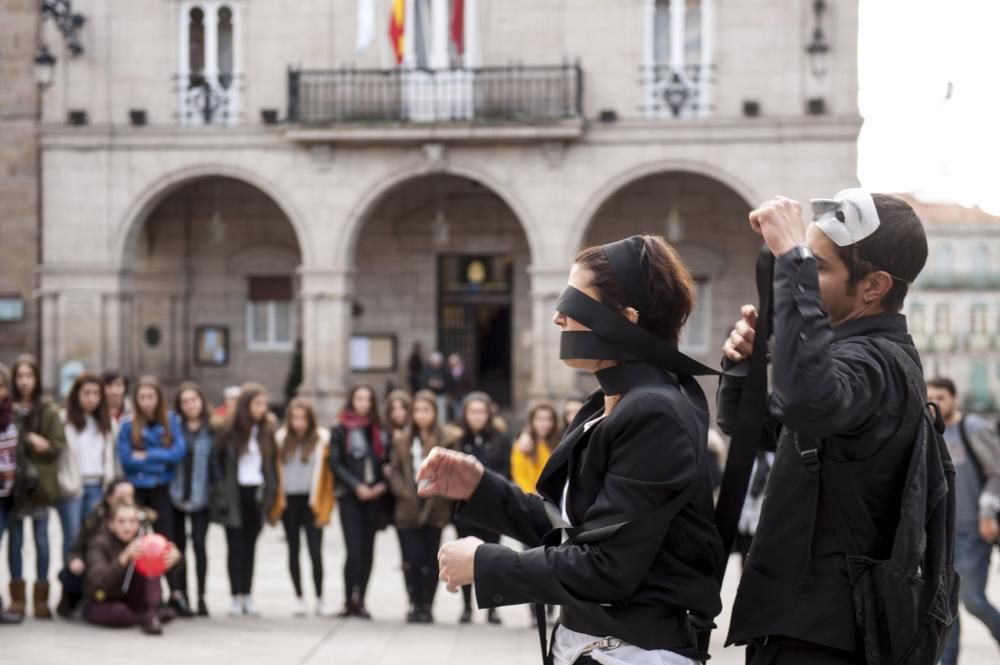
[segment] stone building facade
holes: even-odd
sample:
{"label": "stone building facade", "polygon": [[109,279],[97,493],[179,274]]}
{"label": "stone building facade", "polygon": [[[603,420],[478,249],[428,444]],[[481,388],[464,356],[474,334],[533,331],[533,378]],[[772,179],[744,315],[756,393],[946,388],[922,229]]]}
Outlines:
{"label": "stone building facade", "polygon": [[907,299],[906,310],[909,326],[920,351],[927,376],[945,376],[955,380],[962,405],[969,410],[992,412],[1000,411],[1000,270],[1000,218],[976,209],[954,205],[925,203],[910,198],[927,231],[929,250],[928,263]]}
{"label": "stone building facade", "polygon": [[[550,319],[575,253],[584,246],[640,232],[662,234],[677,245],[699,279],[700,308],[685,332],[684,347],[712,364],[740,305],[753,299],[751,272],[758,241],[747,228],[746,213],[759,201],[780,193],[804,199],[856,184],[857,92],[857,3],[830,3],[818,17],[805,0],[584,0],[562,3],[527,0],[465,0],[458,19],[455,0],[406,0],[407,31],[400,64],[386,34],[390,1],[376,1],[374,40],[359,44],[356,0],[131,0],[77,0],[73,6],[88,17],[83,58],[59,60],[55,84],[45,95],[42,137],[45,235],[41,285],[44,372],[52,381],[66,361],[157,373],[169,383],[193,377],[216,397],[224,385],[255,378],[280,397],[297,339],[302,341],[303,392],[329,417],[354,381],[402,385],[411,345],[464,352],[478,383],[518,410],[538,398],[559,398],[585,387],[558,359],[558,332]],[[70,111],[85,111],[87,124],[67,125]],[[829,50],[815,49],[817,26]]]}
{"label": "stone building facade", "polygon": [[40,3],[33,0],[9,0],[0,10],[0,137],[0,362],[10,365],[18,354],[25,352],[38,353],[39,308],[35,295],[39,257],[39,201],[38,92],[32,66],[40,24]]}

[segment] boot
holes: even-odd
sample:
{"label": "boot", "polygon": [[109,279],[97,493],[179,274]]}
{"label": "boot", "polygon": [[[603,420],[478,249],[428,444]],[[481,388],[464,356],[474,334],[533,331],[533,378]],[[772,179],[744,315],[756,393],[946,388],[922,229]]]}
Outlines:
{"label": "boot", "polygon": [[49,589],[49,583],[46,581],[36,581],[33,587],[33,606],[35,618],[44,619],[51,619],[53,615],[48,605]]}
{"label": "boot", "polygon": [[7,610],[8,615],[19,616],[23,619],[26,609],[26,585],[23,579],[11,580],[9,584],[9,589],[11,597],[11,603]]}
{"label": "boot", "polygon": [[12,624],[21,623],[23,620],[23,615],[10,613],[8,609],[4,609],[2,605],[2,599],[0,599],[0,624]]}

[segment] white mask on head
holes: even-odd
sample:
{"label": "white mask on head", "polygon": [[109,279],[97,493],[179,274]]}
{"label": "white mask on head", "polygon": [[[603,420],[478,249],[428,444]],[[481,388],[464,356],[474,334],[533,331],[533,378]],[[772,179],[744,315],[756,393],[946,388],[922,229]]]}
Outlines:
{"label": "white mask on head", "polygon": [[838,246],[843,247],[855,244],[873,234],[880,227],[880,220],[872,195],[859,187],[839,191],[833,199],[814,199],[810,201],[817,225],[824,234]]}

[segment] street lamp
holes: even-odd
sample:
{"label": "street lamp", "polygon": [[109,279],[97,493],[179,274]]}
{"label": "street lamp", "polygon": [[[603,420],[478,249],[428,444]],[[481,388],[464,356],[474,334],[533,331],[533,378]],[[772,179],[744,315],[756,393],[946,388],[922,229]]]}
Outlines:
{"label": "street lamp", "polygon": [[820,79],[824,78],[828,72],[829,66],[828,62],[830,47],[822,27],[822,18],[827,9],[826,0],[813,0],[813,11],[815,19],[815,25],[810,42],[807,46],[806,51],[810,60],[810,68],[813,75]]}
{"label": "street lamp", "polygon": [[33,60],[36,84],[42,90],[46,89],[52,84],[56,59],[49,50],[46,45],[42,45],[36,52]]}

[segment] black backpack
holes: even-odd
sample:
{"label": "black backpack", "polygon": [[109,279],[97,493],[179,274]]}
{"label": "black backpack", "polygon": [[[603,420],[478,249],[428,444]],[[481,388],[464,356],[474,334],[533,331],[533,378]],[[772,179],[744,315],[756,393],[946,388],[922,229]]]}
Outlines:
{"label": "black backpack", "polygon": [[[831,505],[837,536],[846,554],[848,575],[852,589],[856,623],[863,642],[867,665],[935,665],[940,658],[958,610],[959,577],[954,568],[955,514],[955,471],[943,435],[945,427],[936,405],[912,399],[907,408],[907,417],[921,417],[909,462],[900,507],[900,515],[889,559],[876,560],[859,553],[838,499],[838,483],[831,464],[821,464],[821,485],[825,500]],[[906,375],[912,394],[922,395],[923,377],[919,366],[896,344],[884,339],[871,339],[879,348],[899,362]]]}

